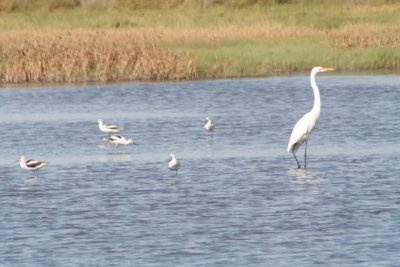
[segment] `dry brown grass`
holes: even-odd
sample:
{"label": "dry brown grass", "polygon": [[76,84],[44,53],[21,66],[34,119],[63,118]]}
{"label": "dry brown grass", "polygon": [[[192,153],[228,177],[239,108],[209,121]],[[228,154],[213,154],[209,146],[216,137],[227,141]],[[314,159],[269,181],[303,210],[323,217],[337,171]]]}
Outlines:
{"label": "dry brown grass", "polygon": [[51,31],[17,32],[1,33],[0,38],[0,78],[2,83],[33,82],[60,82],[102,80],[100,81],[115,80],[170,80],[197,79],[197,66],[189,55],[178,55],[161,49],[155,39],[148,41],[145,35],[139,32],[124,30],[120,31],[110,30],[92,31],[76,30],[74,31]]}
{"label": "dry brown grass", "polygon": [[331,46],[334,48],[340,48],[365,49],[373,47],[383,47],[398,48],[399,46],[400,28],[396,27],[362,24],[357,25],[350,25],[334,31],[329,34],[335,38]]}
{"label": "dry brown grass", "polygon": [[278,25],[262,25],[240,26],[226,26],[218,28],[193,28],[176,30],[169,28],[163,28],[153,29],[154,36],[157,36],[162,42],[169,43],[179,43],[199,41],[216,42],[238,40],[254,40],[258,41],[275,40],[282,40],[292,38],[304,38],[324,35],[324,32],[319,30],[302,27],[294,27]]}

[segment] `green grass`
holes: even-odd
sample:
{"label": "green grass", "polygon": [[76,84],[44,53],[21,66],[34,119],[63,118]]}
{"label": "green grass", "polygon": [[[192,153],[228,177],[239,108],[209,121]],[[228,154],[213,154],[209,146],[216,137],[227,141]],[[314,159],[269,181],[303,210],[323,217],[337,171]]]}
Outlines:
{"label": "green grass", "polygon": [[369,23],[385,25],[400,25],[400,3],[398,4],[387,4],[378,6],[372,5],[353,6],[326,4],[311,5],[297,4],[266,6],[268,5],[256,5],[241,9],[218,6],[207,9],[196,9],[181,7],[170,9],[151,9],[147,10],[121,9],[86,10],[81,8],[73,9],[61,9],[50,12],[45,9],[36,9],[28,11],[2,12],[0,18],[0,27],[1,31],[8,30],[37,29],[48,28],[58,29],[97,28],[112,28],[116,27],[133,28],[162,26],[172,28],[222,27],[229,25],[235,25],[242,26],[247,25],[276,23],[288,26],[301,26],[319,29],[327,29],[338,28],[345,25],[357,23]]}
{"label": "green grass", "polygon": [[224,42],[217,45],[204,43],[174,47],[173,51],[189,52],[196,60],[199,64],[200,76],[206,78],[254,77],[275,75],[285,73],[309,71],[310,67],[318,65],[335,67],[347,71],[353,71],[387,69],[397,70],[400,66],[400,50],[387,47],[374,47],[366,49],[340,49],[330,47],[330,38],[317,38],[303,38],[274,41],[258,41],[244,40]]}

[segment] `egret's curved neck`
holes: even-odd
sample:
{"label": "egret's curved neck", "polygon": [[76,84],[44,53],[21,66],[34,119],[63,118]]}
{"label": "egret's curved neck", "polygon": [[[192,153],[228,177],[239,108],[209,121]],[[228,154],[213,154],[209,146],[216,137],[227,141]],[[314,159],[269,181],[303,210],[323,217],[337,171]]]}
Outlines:
{"label": "egret's curved neck", "polygon": [[310,76],[311,88],[312,86],[314,97],[314,104],[312,110],[312,112],[319,114],[321,109],[321,105],[320,94],[319,89],[316,83],[316,73],[312,72]]}

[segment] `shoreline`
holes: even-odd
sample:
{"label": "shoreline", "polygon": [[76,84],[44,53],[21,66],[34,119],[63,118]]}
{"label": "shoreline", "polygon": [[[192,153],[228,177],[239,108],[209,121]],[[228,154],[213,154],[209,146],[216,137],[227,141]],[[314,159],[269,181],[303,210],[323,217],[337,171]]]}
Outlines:
{"label": "shoreline", "polygon": [[[131,81],[127,80],[111,81],[102,82],[104,81],[70,82],[47,82],[43,83],[39,82],[32,82],[0,84],[0,90],[17,89],[41,89],[50,87],[61,88],[66,87],[71,88],[75,88],[99,86],[104,86],[122,84],[129,84],[133,83],[142,84],[174,83],[193,83],[209,81],[211,82],[218,81],[243,80],[271,79],[278,78],[283,78],[285,77],[290,78],[303,77],[307,78],[309,76],[309,72],[300,71],[302,72],[287,73],[268,76],[263,76],[224,78],[207,79],[187,80],[175,80],[153,81]],[[400,71],[381,70],[347,71],[336,70],[336,71],[324,75],[324,77],[332,77],[339,76],[344,77],[361,76],[400,76]]]}

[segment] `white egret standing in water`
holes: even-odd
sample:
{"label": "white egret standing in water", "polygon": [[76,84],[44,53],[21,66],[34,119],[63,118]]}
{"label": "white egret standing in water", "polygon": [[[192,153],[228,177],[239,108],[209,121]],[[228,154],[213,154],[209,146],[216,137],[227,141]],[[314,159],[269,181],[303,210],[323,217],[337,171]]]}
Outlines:
{"label": "white egret standing in water", "polygon": [[307,113],[299,120],[298,120],[293,129],[287,149],[288,152],[293,154],[297,164],[298,168],[301,168],[296,156],[295,153],[301,145],[305,142],[304,165],[304,169],[306,169],[307,146],[307,142],[309,137],[313,131],[318,120],[320,116],[321,107],[320,94],[315,78],[317,73],[335,70],[336,69],[330,68],[318,67],[312,68],[310,76],[310,81],[314,96],[314,104],[312,110]]}

